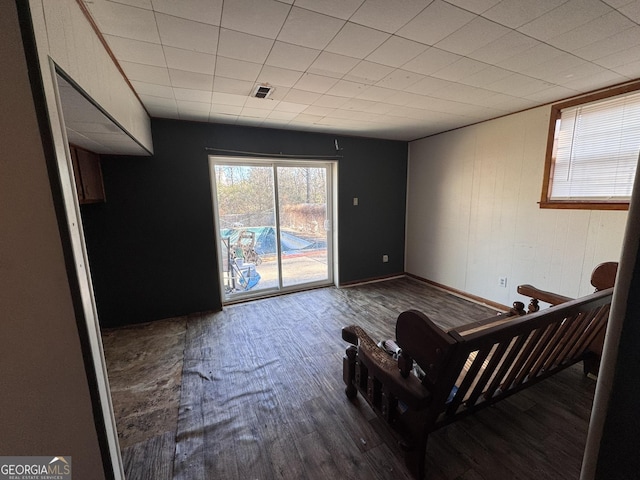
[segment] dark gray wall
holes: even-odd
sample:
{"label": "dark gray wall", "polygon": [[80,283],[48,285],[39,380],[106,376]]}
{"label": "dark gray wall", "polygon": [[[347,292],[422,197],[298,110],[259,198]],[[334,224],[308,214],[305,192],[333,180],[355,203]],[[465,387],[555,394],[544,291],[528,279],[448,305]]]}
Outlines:
{"label": "dark gray wall", "polygon": [[[112,326],[158,319],[221,308],[215,242],[214,222],[207,147],[258,152],[307,155],[343,155],[338,161],[338,210],[340,283],[347,283],[398,274],[404,272],[404,239],[407,160],[408,143],[402,142],[170,120],[153,120],[154,157],[101,157],[107,203],[82,206],[83,221],[99,316],[103,326]],[[382,254],[389,255],[390,262],[382,263]],[[353,197],[359,197],[359,206],[353,206]],[[340,152],[334,147],[337,138]]]}

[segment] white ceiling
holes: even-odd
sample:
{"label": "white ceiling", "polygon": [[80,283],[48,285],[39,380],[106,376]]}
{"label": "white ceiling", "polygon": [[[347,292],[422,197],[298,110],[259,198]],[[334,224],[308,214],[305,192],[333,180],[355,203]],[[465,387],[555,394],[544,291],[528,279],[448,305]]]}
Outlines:
{"label": "white ceiling", "polygon": [[[411,140],[634,79],[640,78],[640,0],[190,0],[83,0],[137,94],[152,117],[157,117],[346,134],[402,140]],[[256,86],[263,83],[275,87],[267,100],[250,97]]]}
{"label": "white ceiling", "polygon": [[56,76],[67,136],[69,143],[99,154],[142,155],[148,155],[149,153],[108,116],[104,113],[76,86],[69,82],[58,73]]}

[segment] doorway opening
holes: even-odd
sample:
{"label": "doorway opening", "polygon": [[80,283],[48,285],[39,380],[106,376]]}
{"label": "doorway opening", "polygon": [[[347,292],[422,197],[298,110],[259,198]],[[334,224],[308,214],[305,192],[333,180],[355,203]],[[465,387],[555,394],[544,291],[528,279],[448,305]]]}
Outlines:
{"label": "doorway opening", "polygon": [[334,163],[323,161],[283,160],[211,156],[210,164],[216,225],[217,243],[223,304],[334,283],[333,187]]}

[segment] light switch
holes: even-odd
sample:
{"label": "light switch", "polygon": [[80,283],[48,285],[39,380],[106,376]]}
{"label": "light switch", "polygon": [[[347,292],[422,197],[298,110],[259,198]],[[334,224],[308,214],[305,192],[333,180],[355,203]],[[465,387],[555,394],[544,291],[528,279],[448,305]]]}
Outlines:
{"label": "light switch", "polygon": [[354,206],[358,206],[358,197],[354,197],[353,200],[353,204]]}

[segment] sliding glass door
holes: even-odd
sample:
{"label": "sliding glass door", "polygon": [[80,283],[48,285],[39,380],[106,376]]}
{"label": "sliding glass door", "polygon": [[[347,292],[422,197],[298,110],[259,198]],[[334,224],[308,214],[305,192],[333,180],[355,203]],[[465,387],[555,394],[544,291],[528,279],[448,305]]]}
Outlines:
{"label": "sliding glass door", "polygon": [[246,298],[264,296],[284,291],[290,291],[333,282],[332,263],[331,203],[332,195],[332,163],[293,161],[289,162],[227,157],[210,157],[218,236],[218,245],[223,293],[223,302],[227,303]]}

